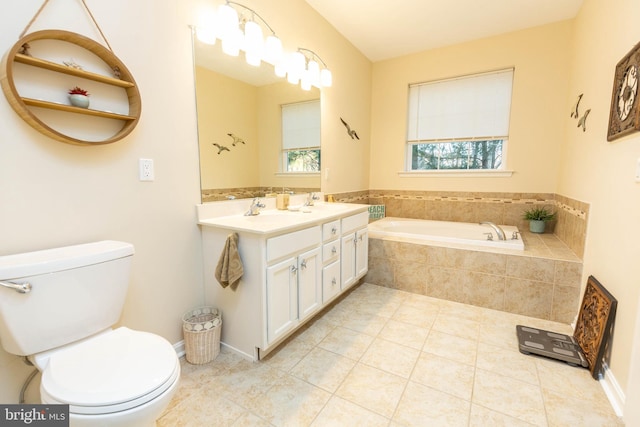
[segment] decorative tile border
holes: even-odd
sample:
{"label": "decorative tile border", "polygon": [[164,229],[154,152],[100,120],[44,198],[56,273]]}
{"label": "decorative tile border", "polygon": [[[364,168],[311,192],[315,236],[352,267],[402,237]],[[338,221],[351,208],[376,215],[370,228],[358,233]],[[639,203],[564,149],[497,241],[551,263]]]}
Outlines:
{"label": "decorative tile border", "polygon": [[[269,192],[273,192],[274,187],[271,186],[267,187],[249,187],[235,188],[213,189],[206,189],[201,191],[201,198],[203,203],[209,202],[259,197],[264,197]],[[298,193],[318,192],[321,190],[317,188],[311,188],[297,187],[291,188],[287,187],[289,192]]]}

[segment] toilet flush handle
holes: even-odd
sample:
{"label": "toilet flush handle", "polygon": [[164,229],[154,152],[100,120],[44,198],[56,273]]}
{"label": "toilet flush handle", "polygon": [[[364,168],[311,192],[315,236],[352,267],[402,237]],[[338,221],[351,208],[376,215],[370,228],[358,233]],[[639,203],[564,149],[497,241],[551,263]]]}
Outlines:
{"label": "toilet flush handle", "polygon": [[32,290],[32,285],[29,283],[18,283],[6,282],[0,281],[0,286],[6,287],[14,290],[20,293],[28,293]]}

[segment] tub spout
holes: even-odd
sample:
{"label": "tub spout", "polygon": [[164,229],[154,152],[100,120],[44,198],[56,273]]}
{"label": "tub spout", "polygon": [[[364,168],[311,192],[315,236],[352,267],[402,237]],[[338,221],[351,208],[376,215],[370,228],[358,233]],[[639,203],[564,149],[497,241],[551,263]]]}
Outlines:
{"label": "tub spout", "polygon": [[485,222],[481,222],[478,224],[483,225],[488,225],[492,227],[496,233],[498,237],[498,240],[506,240],[506,236],[504,230],[500,227],[492,222],[487,221]]}

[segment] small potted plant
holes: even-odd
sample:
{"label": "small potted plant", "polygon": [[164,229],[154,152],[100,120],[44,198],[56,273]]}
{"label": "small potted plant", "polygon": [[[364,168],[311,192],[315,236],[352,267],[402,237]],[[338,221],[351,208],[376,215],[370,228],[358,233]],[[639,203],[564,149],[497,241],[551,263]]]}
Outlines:
{"label": "small potted plant", "polygon": [[553,220],[556,216],[556,213],[543,206],[544,207],[534,207],[524,211],[523,215],[523,219],[530,221],[530,231],[534,233],[544,233],[546,224],[546,222]]}
{"label": "small potted plant", "polygon": [[89,104],[89,93],[85,90],[77,86],[76,86],[68,91],[69,96],[69,100],[72,105],[82,108],[88,108]]}

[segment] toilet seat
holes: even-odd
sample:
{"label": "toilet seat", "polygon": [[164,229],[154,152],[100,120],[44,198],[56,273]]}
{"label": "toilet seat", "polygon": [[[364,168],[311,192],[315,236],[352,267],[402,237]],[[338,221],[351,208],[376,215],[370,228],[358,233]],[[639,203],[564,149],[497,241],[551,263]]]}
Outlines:
{"label": "toilet seat", "polygon": [[180,372],[180,364],[172,345],[162,337],[147,332],[135,331],[122,327],[115,330],[85,341],[52,355],[42,375],[41,388],[41,399],[43,403],[69,404],[71,413],[84,414],[104,414],[123,411],[149,402],[170,388],[178,379]]}

